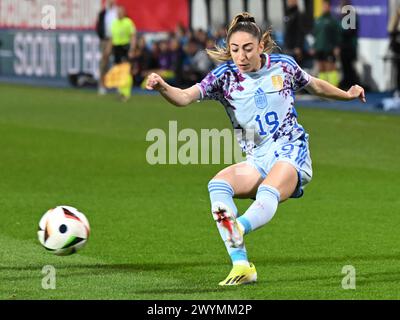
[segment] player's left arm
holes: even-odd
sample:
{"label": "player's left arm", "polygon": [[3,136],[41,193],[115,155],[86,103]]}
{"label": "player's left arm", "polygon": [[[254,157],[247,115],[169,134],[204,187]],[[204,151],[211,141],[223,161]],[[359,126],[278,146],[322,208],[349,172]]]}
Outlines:
{"label": "player's left arm", "polygon": [[347,101],[359,98],[364,104],[366,101],[364,89],[358,85],[354,85],[347,91],[342,90],[332,85],[326,81],[311,76],[311,80],[305,88],[307,91],[314,95],[319,96],[324,98],[328,98],[338,100]]}

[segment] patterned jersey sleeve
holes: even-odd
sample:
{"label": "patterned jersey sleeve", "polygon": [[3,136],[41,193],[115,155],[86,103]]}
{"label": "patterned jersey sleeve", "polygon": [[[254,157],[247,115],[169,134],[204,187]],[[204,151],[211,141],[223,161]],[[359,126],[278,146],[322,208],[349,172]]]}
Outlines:
{"label": "patterned jersey sleeve", "polygon": [[280,64],[285,75],[285,87],[290,86],[292,90],[297,91],[303,88],[308,85],[311,80],[311,76],[300,67],[297,63],[294,58],[288,55],[282,54],[270,54],[270,64]]}
{"label": "patterned jersey sleeve", "polygon": [[295,62],[294,71],[292,82],[292,87],[294,91],[297,91],[303,88],[308,85],[311,80],[311,76],[306,72]]}
{"label": "patterned jersey sleeve", "polygon": [[201,100],[205,99],[210,100],[220,100],[222,97],[222,90],[220,82],[213,72],[210,72],[201,82],[196,84],[200,90],[200,98]]}

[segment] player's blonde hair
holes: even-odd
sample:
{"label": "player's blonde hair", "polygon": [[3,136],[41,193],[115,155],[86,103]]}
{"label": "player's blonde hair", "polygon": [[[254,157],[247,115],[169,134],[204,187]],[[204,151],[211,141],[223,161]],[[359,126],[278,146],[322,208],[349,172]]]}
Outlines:
{"label": "player's blonde hair", "polygon": [[226,43],[226,47],[220,47],[216,46],[215,49],[207,49],[206,51],[209,56],[213,59],[220,62],[227,61],[232,59],[230,52],[229,41],[233,33],[240,31],[246,32],[252,35],[257,38],[259,42],[263,42],[264,46],[263,52],[267,53],[271,53],[277,46],[275,42],[272,38],[270,29],[263,33],[260,27],[256,23],[254,17],[247,12],[242,12],[234,17],[230,24],[227,32]]}

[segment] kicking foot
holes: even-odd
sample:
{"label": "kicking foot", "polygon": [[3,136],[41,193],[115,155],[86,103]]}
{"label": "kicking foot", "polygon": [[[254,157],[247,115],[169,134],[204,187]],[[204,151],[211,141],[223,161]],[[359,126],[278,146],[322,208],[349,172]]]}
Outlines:
{"label": "kicking foot", "polygon": [[257,273],[254,264],[250,263],[250,266],[240,265],[234,265],[231,271],[224,281],[222,281],[218,284],[221,286],[228,286],[237,285],[248,284],[256,282],[257,278]]}

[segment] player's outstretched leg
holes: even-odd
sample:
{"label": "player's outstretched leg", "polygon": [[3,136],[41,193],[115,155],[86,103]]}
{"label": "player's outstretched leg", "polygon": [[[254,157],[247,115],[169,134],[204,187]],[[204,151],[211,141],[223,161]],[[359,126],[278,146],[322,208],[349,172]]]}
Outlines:
{"label": "player's outstretched leg", "polygon": [[236,285],[248,283],[256,281],[257,277],[254,265],[252,265],[248,262],[247,253],[243,239],[243,234],[244,228],[236,221],[237,209],[233,200],[234,191],[230,184],[223,180],[212,179],[208,186],[211,201],[213,218],[216,222],[219,232],[229,254],[233,264],[232,270],[226,279],[219,284],[222,285]]}

